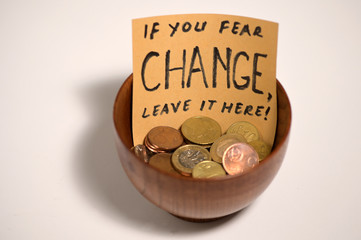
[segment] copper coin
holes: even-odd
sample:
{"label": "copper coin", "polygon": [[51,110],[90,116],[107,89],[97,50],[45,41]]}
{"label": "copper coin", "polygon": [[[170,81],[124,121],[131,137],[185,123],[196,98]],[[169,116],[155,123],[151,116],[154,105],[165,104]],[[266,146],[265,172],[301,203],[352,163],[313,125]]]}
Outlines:
{"label": "copper coin", "polygon": [[171,153],[159,153],[152,156],[149,161],[149,165],[151,165],[156,168],[162,171],[172,174],[176,175],[180,175],[173,167],[171,163],[171,159],[172,155]]}
{"label": "copper coin", "polygon": [[210,149],[210,153],[212,158],[215,162],[222,163],[222,158],[224,153],[227,148],[233,144],[241,142],[247,142],[243,135],[239,134],[233,134],[235,133],[231,134],[227,134],[222,136],[215,141],[212,145]]}
{"label": "copper coin", "polygon": [[242,174],[243,173],[251,169],[257,165],[259,164],[259,158],[257,153],[254,148],[249,145],[250,144],[242,143],[236,143],[228,147],[224,153],[222,161],[224,169],[230,175]]}
{"label": "copper coin", "polygon": [[167,151],[165,151],[160,149],[155,146],[150,144],[148,139],[147,136],[144,140],[144,144],[147,148],[147,149],[153,153],[162,153]]}
{"label": "copper coin", "polygon": [[146,137],[148,144],[152,149],[156,149],[156,150],[169,152],[181,146],[183,142],[183,138],[181,133],[177,129],[167,126],[158,126],[150,130]]}

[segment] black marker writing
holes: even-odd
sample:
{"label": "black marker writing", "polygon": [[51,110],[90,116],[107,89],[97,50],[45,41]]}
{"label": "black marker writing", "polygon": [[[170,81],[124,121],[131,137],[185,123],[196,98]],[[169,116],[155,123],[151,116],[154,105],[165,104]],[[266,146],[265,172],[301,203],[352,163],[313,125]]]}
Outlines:
{"label": "black marker writing", "polygon": [[[146,91],[156,91],[161,85],[160,81],[154,85],[156,86],[150,86],[146,78],[146,67],[150,60],[154,64],[164,64],[165,71],[163,77],[160,71],[158,79],[164,79],[164,89],[169,89],[171,84],[181,86],[181,88],[191,88],[192,77],[194,73],[201,73],[201,77],[205,88],[210,88],[206,76],[206,72],[212,71],[212,88],[218,87],[218,74],[222,71],[226,71],[226,77],[221,78],[228,89],[233,87],[239,90],[244,90],[250,88],[254,92],[258,94],[264,94],[262,90],[258,88],[257,82],[262,75],[259,66],[260,58],[267,58],[267,54],[259,53],[255,53],[251,55],[244,51],[235,52],[234,58],[232,55],[233,54],[232,49],[228,48],[225,49],[222,54],[217,47],[213,47],[213,57],[211,66],[205,66],[203,62],[202,52],[198,46],[194,46],[191,57],[187,59],[188,54],[186,49],[182,49],[182,63],[175,66],[171,66],[172,58],[172,50],[168,50],[161,55],[160,53],[153,51],[149,52],[144,58],[141,71],[141,76],[143,85]],[[252,68],[249,75],[244,74],[240,74],[242,67],[247,66]],[[181,77],[174,77],[173,80],[170,73],[174,71],[182,71]],[[273,97],[269,96],[269,100]],[[210,67],[211,69],[206,69]]]}
{"label": "black marker writing", "polygon": [[253,66],[252,83],[252,88],[253,92],[260,94],[263,94],[263,91],[257,89],[256,86],[256,76],[261,76],[262,74],[262,73],[257,71],[258,62],[258,58],[261,57],[267,58],[267,54],[265,54],[255,53],[254,57]]}
{"label": "black marker writing", "polygon": [[[156,27],[159,26],[159,22],[154,22],[152,25],[152,27],[150,35],[150,37],[151,41],[154,37],[154,34],[157,32],[159,32],[159,29]],[[147,38],[148,30],[148,26],[149,25],[145,24],[144,34],[144,38]]]}
{"label": "black marker writing", "polygon": [[[178,30],[180,26],[181,25],[181,31],[185,33],[189,32],[191,31],[193,27],[192,23],[188,22],[184,22],[182,25],[179,23],[181,22],[176,22],[175,25],[169,24],[168,24],[171,29],[170,37],[173,37],[174,35]],[[197,32],[201,32],[205,30],[207,23],[205,20],[202,24],[201,28],[200,26],[200,22],[196,22],[195,26],[194,27],[194,31]]]}
{"label": "black marker writing", "polygon": [[219,33],[222,34],[226,29],[230,29],[230,31],[232,34],[241,36],[245,34],[249,35],[247,36],[252,36],[263,37],[261,34],[262,29],[260,26],[256,26],[253,31],[253,34],[251,34],[251,32],[249,24],[244,24],[242,27],[241,23],[236,21],[231,24],[230,23],[228,20],[225,20],[221,22],[219,29]]}
{"label": "black marker writing", "polygon": [[[191,60],[189,73],[187,83],[187,85],[188,89],[191,85],[191,81],[192,73],[198,72],[200,71],[202,72],[203,80],[205,87],[208,88],[208,83],[207,85],[206,77],[203,65],[202,58],[200,53],[199,48],[197,45],[194,49],[193,54]],[[198,60],[201,68],[194,68],[194,66],[195,60],[198,55]]]}
{"label": "black marker writing", "polygon": [[172,31],[170,35],[171,38],[175,33],[177,30],[179,26],[179,22],[177,22],[175,26],[172,26],[170,23],[169,25],[172,29]]}
{"label": "black marker writing", "polygon": [[232,50],[229,48],[226,49],[226,64],[225,64],[220,55],[219,51],[217,47],[214,47],[213,52],[213,62],[212,81],[212,87],[215,88],[217,87],[217,74],[218,70],[217,66],[218,60],[220,63],[224,70],[226,70],[227,74],[227,88],[230,88],[230,62],[231,58]]}
{"label": "black marker writing", "polygon": [[148,88],[145,81],[145,73],[146,65],[150,59],[150,58],[154,57],[158,57],[159,55],[159,53],[157,52],[149,52],[145,58],[142,65],[141,74],[142,82],[145,89],[145,90],[149,91],[153,91],[159,88],[160,84],[159,82],[155,87],[151,88]]}
{"label": "black marker writing", "polygon": [[[148,112],[148,108],[146,106],[143,111],[142,118],[147,118],[151,116],[151,115],[155,117],[158,116],[171,113],[173,110],[173,113],[177,113],[180,108],[185,112],[189,110],[190,108],[191,99],[186,99],[188,100],[183,101],[183,107],[181,108],[180,107],[182,103],[182,101],[178,101],[175,105],[175,103],[171,103],[169,104],[167,103],[154,105],[151,109],[150,107],[150,112]],[[169,106],[170,104],[172,107],[171,109]]]}
{"label": "black marker writing", "polygon": [[249,57],[247,53],[243,51],[242,51],[240,52],[239,52],[235,55],[234,60],[233,67],[233,71],[232,80],[235,88],[238,89],[242,90],[248,88],[250,80],[249,76],[241,76],[242,79],[247,81],[242,85],[239,85],[236,80],[235,78],[236,72],[237,66],[236,68],[237,62],[238,60],[240,56],[241,56],[245,57],[248,62],[249,58]]}

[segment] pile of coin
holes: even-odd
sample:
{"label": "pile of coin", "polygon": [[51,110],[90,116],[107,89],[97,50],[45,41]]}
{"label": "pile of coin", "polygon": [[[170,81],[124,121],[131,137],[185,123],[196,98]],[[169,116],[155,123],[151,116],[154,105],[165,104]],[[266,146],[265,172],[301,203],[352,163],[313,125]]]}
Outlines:
{"label": "pile of coin", "polygon": [[171,174],[189,176],[196,178],[207,178],[241,174],[246,172],[256,166],[261,161],[271,153],[271,147],[263,141],[256,127],[251,123],[244,121],[234,122],[223,135],[220,125],[213,119],[203,116],[197,116],[187,119],[182,125],[180,130],[167,126],[157,126],[149,131],[144,140],[144,144],[135,146],[132,149],[136,156],[156,168]]}
{"label": "pile of coin", "polygon": [[183,143],[183,138],[180,132],[177,130],[171,127],[165,126],[159,126],[150,130],[146,137],[145,136],[144,144],[151,152],[156,153],[167,152],[171,152],[182,145]]}

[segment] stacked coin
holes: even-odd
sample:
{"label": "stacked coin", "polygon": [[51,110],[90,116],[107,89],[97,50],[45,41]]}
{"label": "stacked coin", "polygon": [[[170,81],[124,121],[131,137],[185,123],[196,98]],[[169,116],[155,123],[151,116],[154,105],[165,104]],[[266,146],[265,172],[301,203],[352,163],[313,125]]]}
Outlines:
{"label": "stacked coin", "polygon": [[168,173],[199,178],[221,177],[227,175],[243,174],[259,164],[271,151],[271,147],[261,140],[261,136],[255,126],[249,122],[243,121],[235,122],[229,127],[224,135],[219,124],[214,120],[208,117],[202,116],[196,116],[188,119],[184,122],[179,130],[165,126],[159,126],[151,129],[144,139],[144,145],[137,146],[137,156],[157,168]]}
{"label": "stacked coin", "polygon": [[145,136],[144,144],[151,152],[156,153],[166,152],[170,152],[181,146],[183,143],[183,138],[181,134],[178,130],[171,127],[165,126],[159,126],[150,130],[146,137]]}

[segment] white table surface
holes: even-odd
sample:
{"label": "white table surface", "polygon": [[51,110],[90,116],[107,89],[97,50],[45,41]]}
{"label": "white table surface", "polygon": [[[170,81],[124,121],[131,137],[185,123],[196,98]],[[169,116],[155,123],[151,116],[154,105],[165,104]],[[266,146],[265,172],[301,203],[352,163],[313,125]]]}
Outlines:
{"label": "white table surface", "polygon": [[[170,239],[361,239],[361,66],[361,1],[195,1],[107,1],[29,1],[14,0],[0,2],[0,164],[0,239]],[[199,224],[186,222],[172,216],[151,204],[137,192],[125,175],[117,156],[113,140],[112,106],[116,94],[123,81],[132,71],[131,18],[178,13],[215,13],[240,15],[279,22],[277,77],[288,92],[293,110],[293,121],[289,146],[283,165],[271,185],[249,208],[234,216],[210,223]]]}

